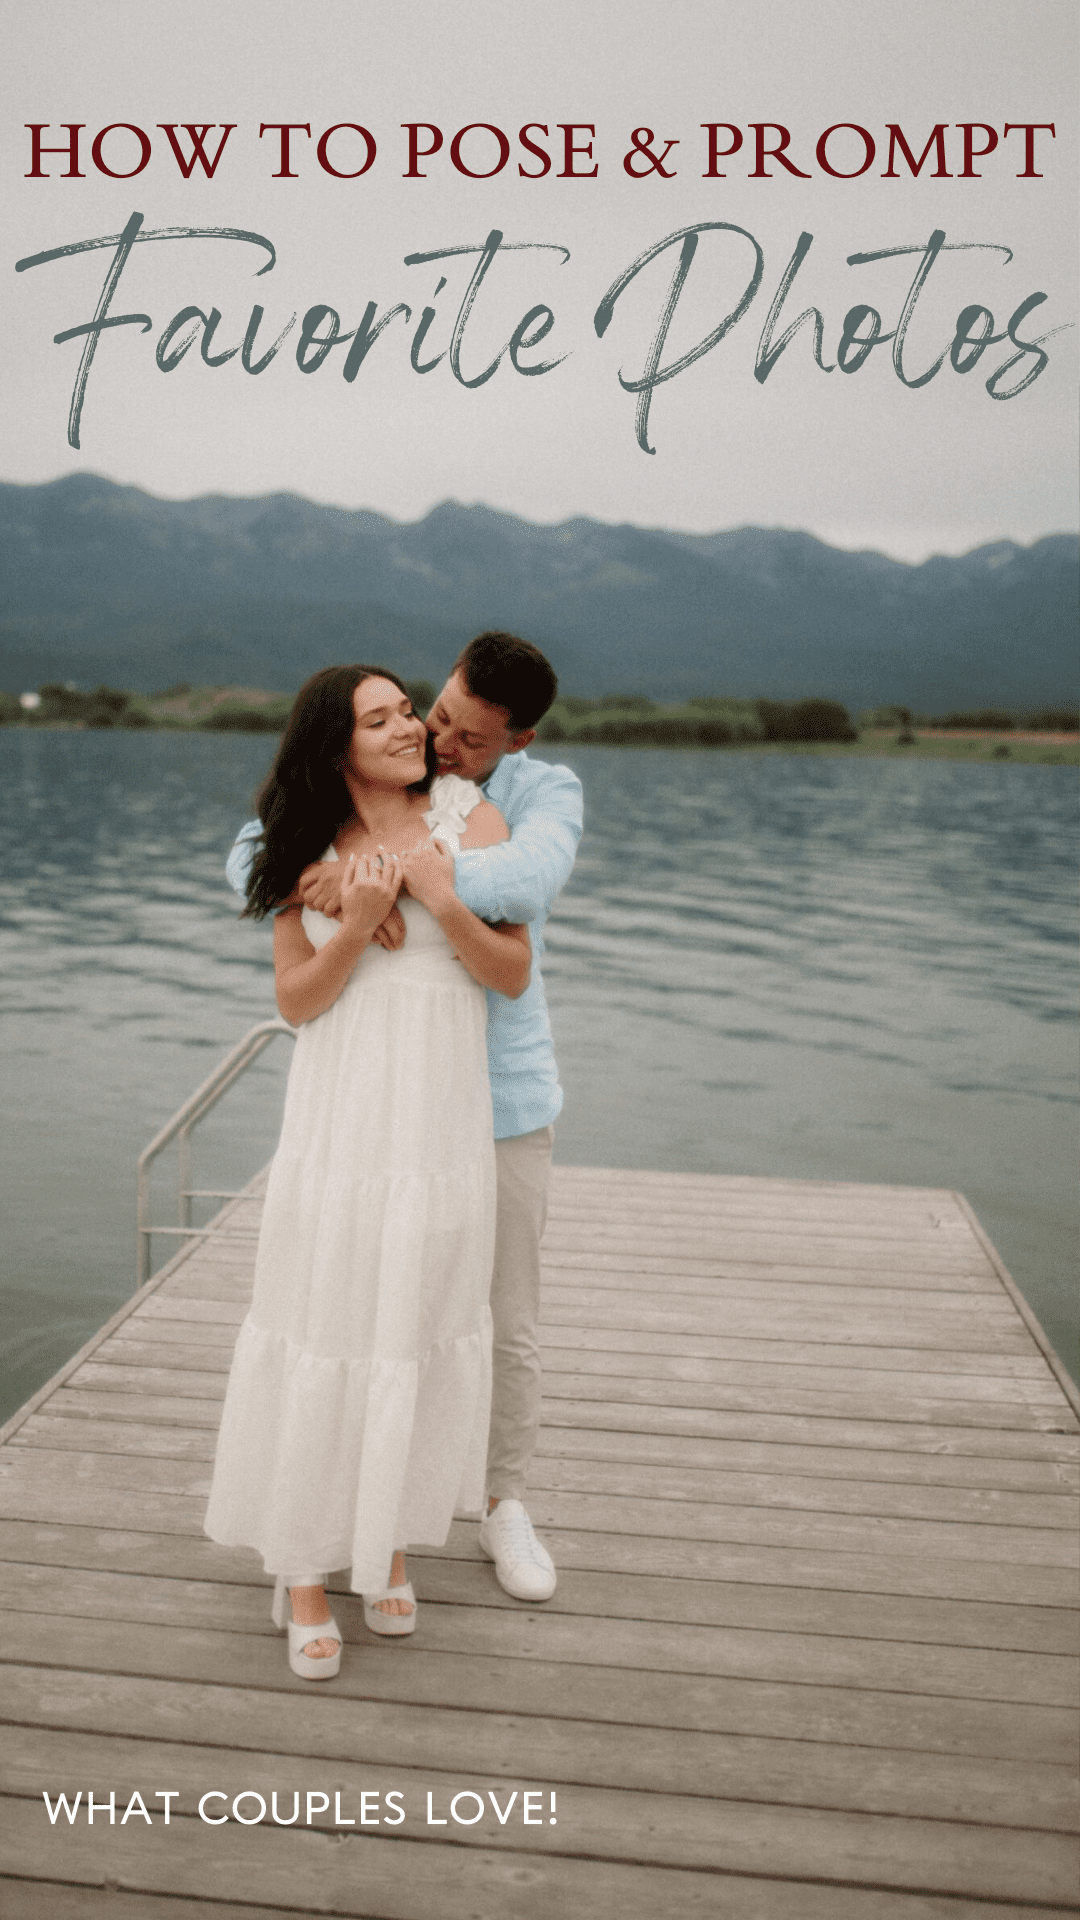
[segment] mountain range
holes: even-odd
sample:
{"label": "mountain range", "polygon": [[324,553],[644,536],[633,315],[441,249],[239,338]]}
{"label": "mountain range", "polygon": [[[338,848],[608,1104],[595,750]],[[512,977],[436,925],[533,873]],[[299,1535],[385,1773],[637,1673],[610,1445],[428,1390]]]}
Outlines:
{"label": "mountain range", "polygon": [[318,505],[292,494],[171,501],[80,473],[40,486],[0,485],[0,686],[14,693],[56,680],[154,690],[179,681],[293,689],[315,668],[336,659],[370,659],[437,683],[466,638],[487,627],[508,627],[549,652],[567,694],[637,693],[675,700],[702,693],[789,699],[822,694],[858,708],[892,701],[926,712],[991,704],[1015,709],[1075,702],[1080,542],[1075,535],[1050,535],[1026,547],[1005,540],[914,566],[872,551],[842,552],[803,532],[749,527],[704,536],[579,519],[547,527],[487,508],[446,502],[411,524],[371,512]]}

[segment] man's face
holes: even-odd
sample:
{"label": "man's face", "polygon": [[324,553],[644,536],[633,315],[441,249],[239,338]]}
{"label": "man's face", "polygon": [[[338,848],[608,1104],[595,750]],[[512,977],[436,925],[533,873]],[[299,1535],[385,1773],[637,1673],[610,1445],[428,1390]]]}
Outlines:
{"label": "man's face", "polygon": [[435,745],[439,774],[453,774],[480,783],[487,779],[503,755],[520,751],[536,737],[534,728],[512,733],[507,711],[470,693],[461,673],[455,670],[437,697],[427,717],[427,726]]}

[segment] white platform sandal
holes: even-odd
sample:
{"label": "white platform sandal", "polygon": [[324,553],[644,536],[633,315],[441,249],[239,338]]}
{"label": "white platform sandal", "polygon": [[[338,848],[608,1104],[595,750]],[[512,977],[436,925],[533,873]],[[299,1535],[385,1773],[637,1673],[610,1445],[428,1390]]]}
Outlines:
{"label": "white platform sandal", "polygon": [[[341,1632],[332,1614],[327,1620],[311,1625],[300,1625],[292,1619],[291,1598],[283,1576],[276,1579],[271,1617],[276,1627],[287,1629],[289,1666],[299,1677],[309,1680],[331,1679],[338,1674],[341,1662],[342,1640]],[[306,1655],[303,1650],[306,1645],[319,1639],[337,1640],[337,1653],[321,1658]]]}
{"label": "white platform sandal", "polygon": [[[375,1593],[362,1595],[365,1624],[371,1631],[383,1636],[399,1636],[411,1634],[416,1626],[416,1600],[412,1582],[408,1582]],[[401,1600],[409,1603],[412,1610],[409,1614],[395,1614],[382,1611],[375,1603],[387,1600]]]}

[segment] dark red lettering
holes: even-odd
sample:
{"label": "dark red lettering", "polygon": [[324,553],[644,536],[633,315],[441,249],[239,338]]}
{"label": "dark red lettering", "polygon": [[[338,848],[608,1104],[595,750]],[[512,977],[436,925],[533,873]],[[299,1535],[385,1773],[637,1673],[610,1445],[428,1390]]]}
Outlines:
{"label": "dark red lettering", "polygon": [[[729,123],[700,123],[709,136],[709,163],[704,178],[726,177],[717,167],[717,159],[731,157],[741,149],[743,138],[741,129]],[[732,137],[732,143],[723,150],[719,149],[717,136],[720,131],[727,131]]]}
{"label": "dark red lettering", "polygon": [[[823,171],[836,178],[847,179],[855,178],[866,172],[872,164],[875,156],[875,143],[869,132],[864,128],[853,123],[836,123],[821,135],[816,146],[816,157]],[[827,142],[833,133],[846,129],[852,131],[861,137],[864,150],[864,157],[861,165],[849,172],[835,168],[827,159]]]}
{"label": "dark red lettering", "polygon": [[[490,178],[502,171],[508,161],[510,149],[508,140],[502,130],[488,123],[472,123],[458,131],[451,142],[450,153],[451,162],[455,169],[470,178],[477,179]],[[465,135],[480,130],[487,131],[494,135],[498,144],[499,158],[495,166],[484,170],[476,170],[466,165],[461,156],[461,144]]]}
{"label": "dark red lettering", "polygon": [[895,171],[895,150],[898,145],[913,176],[918,176],[932,148],[935,152],[936,164],[931,178],[952,178],[945,165],[944,134],[947,123],[936,124],[926,143],[922,153],[916,162],[901,128],[893,123],[888,123],[890,137],[888,165],[881,177],[899,178]]}
{"label": "dark red lettering", "polygon": [[[958,123],[961,127],[964,137],[964,163],[959,178],[978,178],[983,177],[973,171],[973,158],[986,156],[994,151],[998,144],[998,136],[993,128],[982,123]],[[988,134],[988,144],[977,149],[973,145],[973,135],[976,129]]]}
{"label": "dark red lettering", "polygon": [[[557,123],[564,136],[564,165],[557,178],[596,178],[599,167],[595,164],[590,169],[577,171],[574,166],[575,155],[592,160],[596,126],[590,123]],[[579,145],[574,142],[573,135],[578,132],[586,132],[591,136],[588,141]],[[527,371],[539,371],[539,369],[530,369]]]}
{"label": "dark red lettering", "polygon": [[184,129],[192,143],[192,152],[190,160],[185,160],[176,136],[176,124],[157,123],[161,130],[165,131],[180,170],[185,180],[190,178],[196,162],[200,163],[206,177],[212,179],[229,135],[235,128],[236,123],[224,124],[217,151],[212,160],[207,157],[203,142],[211,129],[209,125],[195,126],[184,122]]}
{"label": "dark red lettering", "polygon": [[290,153],[290,139],[292,131],[302,131],[310,139],[310,123],[261,123],[259,131],[260,140],[266,131],[277,131],[280,136],[280,170],[271,177],[278,178],[294,178],[299,177],[291,170]]}
{"label": "dark red lettering", "polygon": [[[1034,136],[1036,131],[1049,131],[1052,138],[1056,138],[1055,123],[1007,123],[1004,128],[1003,137],[1007,137],[1012,131],[1022,130],[1025,135],[1025,164],[1023,172],[1017,174],[1017,178],[1043,178],[1034,168]],[[995,393],[994,398],[1004,397]]]}
{"label": "dark red lettering", "polygon": [[[419,159],[433,157],[443,146],[443,135],[438,127],[427,123],[400,123],[409,133],[409,164],[403,178],[423,178],[428,177],[419,171]],[[433,143],[429,146],[420,149],[418,136],[422,129],[433,136]]]}
{"label": "dark red lettering", "polygon": [[[376,158],[376,142],[367,129],[354,123],[337,123],[322,134],[317,146],[317,159],[321,168],[336,178],[343,179],[358,178],[369,170]],[[361,166],[351,171],[341,171],[330,163],[328,156],[328,145],[331,135],[343,130],[356,131],[363,138],[366,148],[366,158]]]}
{"label": "dark red lettering", "polygon": [[41,166],[42,154],[57,154],[66,153],[69,161],[67,172],[60,177],[73,178],[84,178],[78,167],[78,133],[85,128],[85,123],[60,123],[68,130],[69,140],[66,147],[44,147],[41,143],[41,133],[48,129],[49,123],[24,123],[31,132],[32,163],[30,171],[23,177],[30,178],[49,178]]}
{"label": "dark red lettering", "polygon": [[519,140],[522,146],[535,157],[541,160],[542,164],[539,172],[529,172],[519,162],[518,169],[519,176],[526,178],[543,178],[551,169],[551,159],[545,150],[529,139],[528,135],[533,131],[538,131],[548,137],[548,125],[538,123],[527,123],[519,132]]}
{"label": "dark red lettering", "polygon": [[[769,178],[774,177],[765,169],[765,159],[772,158],[778,160],[790,174],[805,179],[813,177],[801,170],[785,157],[785,151],[789,144],[791,136],[787,128],[775,123],[749,123],[754,127],[756,138],[756,165],[749,178]],[[778,145],[773,148],[766,148],[765,135],[768,130],[780,135]]]}
{"label": "dark red lettering", "polygon": [[[127,179],[141,173],[148,164],[151,156],[151,141],[143,130],[129,123],[113,123],[99,132],[92,143],[92,158],[96,169],[114,179]],[[117,130],[126,130],[134,133],[140,144],[141,158],[135,167],[124,170],[114,170],[105,163],[102,152],[105,135]]]}

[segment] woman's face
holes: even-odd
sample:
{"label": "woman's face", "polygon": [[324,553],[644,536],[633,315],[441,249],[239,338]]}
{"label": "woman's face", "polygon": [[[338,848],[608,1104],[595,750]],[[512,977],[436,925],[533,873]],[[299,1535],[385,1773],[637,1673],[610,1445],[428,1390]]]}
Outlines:
{"label": "woman's face", "polygon": [[407,787],[423,778],[426,770],[425,751],[426,727],[414,712],[409,698],[392,682],[384,678],[372,676],[361,682],[353,693],[354,728],[345,771],[366,783],[381,786]]}

